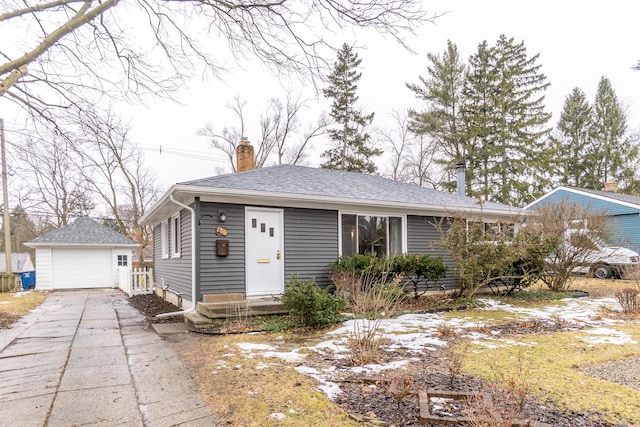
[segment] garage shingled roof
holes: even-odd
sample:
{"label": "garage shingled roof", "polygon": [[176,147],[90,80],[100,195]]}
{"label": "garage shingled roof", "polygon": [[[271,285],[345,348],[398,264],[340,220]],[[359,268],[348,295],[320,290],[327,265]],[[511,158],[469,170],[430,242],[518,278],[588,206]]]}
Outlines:
{"label": "garage shingled roof", "polygon": [[87,217],[83,217],[67,225],[40,236],[26,243],[27,246],[47,246],[82,245],[105,246],[138,246],[136,242],[109,228]]}

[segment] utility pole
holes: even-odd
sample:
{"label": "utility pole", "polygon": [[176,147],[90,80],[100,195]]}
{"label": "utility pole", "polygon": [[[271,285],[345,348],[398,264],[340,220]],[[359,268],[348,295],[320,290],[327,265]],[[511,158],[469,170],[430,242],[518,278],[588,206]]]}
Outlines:
{"label": "utility pole", "polygon": [[8,199],[7,178],[5,146],[4,125],[4,120],[0,117],[0,145],[2,165],[2,177],[3,199],[3,206],[4,218],[3,222],[4,226],[5,244],[6,270],[6,275],[9,281],[12,274],[11,238],[10,227],[10,220]]}

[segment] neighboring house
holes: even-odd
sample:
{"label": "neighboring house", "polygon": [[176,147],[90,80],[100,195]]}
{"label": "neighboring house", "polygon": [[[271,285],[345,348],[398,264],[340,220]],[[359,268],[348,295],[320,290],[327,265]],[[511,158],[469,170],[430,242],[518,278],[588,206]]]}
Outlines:
{"label": "neighboring house", "polygon": [[109,288],[118,286],[118,267],[126,267],[131,265],[132,251],[138,244],[113,230],[89,218],[84,217],[60,228],[40,236],[26,243],[26,246],[35,248],[36,252],[37,278],[37,288],[41,290],[48,290],[82,288]]}
{"label": "neighboring house", "polygon": [[[33,262],[29,253],[25,252],[21,252],[19,253],[12,253],[11,256],[12,262],[11,267],[12,273],[20,273],[32,271],[36,271]],[[6,253],[0,253],[0,273],[3,274],[6,272]]]}
{"label": "neighboring house", "polygon": [[611,181],[606,183],[604,191],[567,187],[559,187],[524,207],[524,209],[533,209],[544,204],[568,202],[577,204],[595,212],[602,212],[610,219],[617,233],[612,239],[613,241],[635,251],[640,251],[640,197],[617,193],[617,185]]}
{"label": "neighboring house", "polygon": [[[143,218],[141,223],[154,226],[154,269],[155,281],[184,296],[184,301],[199,302],[209,294],[240,294],[246,297],[277,295],[283,292],[287,278],[295,274],[301,279],[314,278],[321,287],[329,284],[328,268],[339,256],[365,252],[384,254],[405,253],[424,253],[443,256],[446,264],[452,265],[451,259],[437,243],[442,239],[436,223],[459,212],[489,221],[510,219],[519,209],[495,203],[478,204],[477,199],[439,191],[366,174],[288,165],[269,167],[253,170],[253,148],[244,140],[238,151],[238,173],[223,175],[175,184]],[[454,284],[451,271],[447,283]]]}

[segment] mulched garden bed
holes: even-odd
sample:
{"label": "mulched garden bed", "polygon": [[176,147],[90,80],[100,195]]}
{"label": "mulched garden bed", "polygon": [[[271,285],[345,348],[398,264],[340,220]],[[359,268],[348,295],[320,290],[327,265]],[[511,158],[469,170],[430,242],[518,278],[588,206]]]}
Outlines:
{"label": "mulched garden bed", "polygon": [[135,295],[129,298],[130,304],[146,317],[150,323],[180,323],[185,322],[182,315],[163,318],[155,318],[159,314],[181,311],[178,307],[155,294],[148,294],[146,295]]}

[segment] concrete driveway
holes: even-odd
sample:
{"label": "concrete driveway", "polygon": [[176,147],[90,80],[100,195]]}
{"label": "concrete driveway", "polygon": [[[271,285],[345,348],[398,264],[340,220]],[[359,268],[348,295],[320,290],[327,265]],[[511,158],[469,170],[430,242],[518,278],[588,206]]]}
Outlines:
{"label": "concrete driveway", "polygon": [[197,391],[193,381],[177,356],[148,325],[140,313],[128,304],[126,296],[118,290],[79,290],[52,292],[38,309],[23,318],[11,329],[0,331],[0,426],[72,426],[87,425],[110,426],[217,426],[218,422]]}

